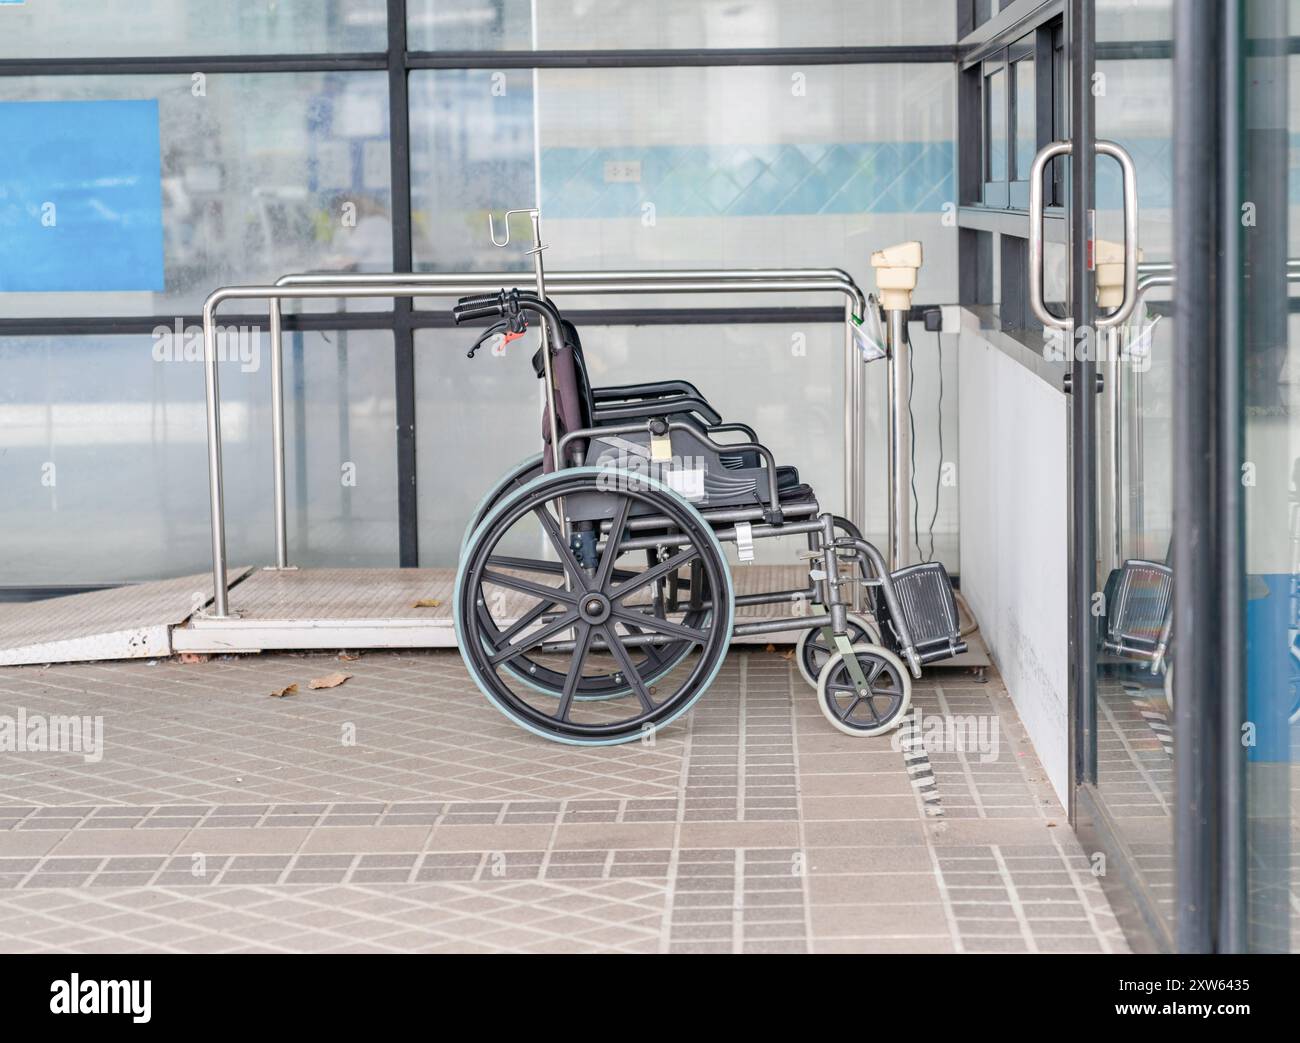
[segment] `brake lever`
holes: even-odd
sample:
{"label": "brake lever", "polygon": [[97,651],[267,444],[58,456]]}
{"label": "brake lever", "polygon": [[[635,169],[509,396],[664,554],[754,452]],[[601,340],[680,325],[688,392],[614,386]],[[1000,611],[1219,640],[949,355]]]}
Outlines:
{"label": "brake lever", "polygon": [[528,329],[526,316],[521,312],[517,311],[502,322],[496,324],[485,331],[478,339],[467,353],[467,358],[473,359],[477,351],[492,337],[498,334],[502,334],[502,349],[511,342],[525,335]]}

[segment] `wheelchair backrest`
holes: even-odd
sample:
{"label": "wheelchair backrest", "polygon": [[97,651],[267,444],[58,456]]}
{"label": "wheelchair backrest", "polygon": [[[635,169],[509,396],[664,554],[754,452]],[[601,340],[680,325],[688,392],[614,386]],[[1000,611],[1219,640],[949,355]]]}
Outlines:
{"label": "wheelchair backrest", "polygon": [[[561,437],[572,431],[591,427],[594,414],[594,401],[579,335],[573,323],[564,319],[561,324],[562,349],[552,358],[552,369],[556,385],[557,425]],[[542,425],[544,452],[544,470],[548,472],[555,468],[550,441],[549,416],[544,413]],[[544,378],[543,357],[544,346],[533,356],[532,365],[539,378]]]}

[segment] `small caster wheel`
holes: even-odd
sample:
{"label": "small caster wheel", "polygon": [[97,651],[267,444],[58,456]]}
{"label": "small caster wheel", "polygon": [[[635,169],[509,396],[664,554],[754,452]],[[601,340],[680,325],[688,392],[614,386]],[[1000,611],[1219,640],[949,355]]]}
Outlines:
{"label": "small caster wheel", "polygon": [[[795,660],[802,678],[816,690],[822,668],[836,650],[833,640],[826,636],[831,620],[827,614],[825,626],[803,631],[796,645]],[[880,645],[880,637],[877,627],[869,620],[860,615],[848,614],[848,637],[853,646],[863,644]]]}
{"label": "small caster wheel", "polygon": [[898,656],[881,645],[855,645],[853,651],[867,682],[866,691],[859,690],[851,676],[843,654],[837,652],[826,661],[818,678],[818,699],[820,708],[832,726],[844,733],[858,737],[876,736],[891,731],[901,723],[910,705],[911,677],[907,668]]}

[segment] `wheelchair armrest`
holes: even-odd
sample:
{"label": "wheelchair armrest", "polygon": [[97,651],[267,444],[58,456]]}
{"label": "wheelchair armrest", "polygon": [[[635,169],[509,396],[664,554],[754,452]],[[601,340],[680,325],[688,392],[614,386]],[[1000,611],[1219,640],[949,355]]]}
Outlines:
{"label": "wheelchair armrest", "polygon": [[704,396],[691,382],[680,380],[672,380],[596,388],[592,390],[593,398],[597,403],[605,401],[623,401],[635,399],[650,399],[681,394],[693,396],[704,402]]}
{"label": "wheelchair armrest", "polygon": [[723,424],[714,424],[709,426],[709,435],[714,436],[720,433],[728,433],[737,432],[743,434],[752,442],[757,442],[757,436],[753,428],[746,424],[738,422],[732,422]]}
{"label": "wheelchair armrest", "polygon": [[708,425],[721,424],[721,416],[701,398],[688,395],[678,395],[654,400],[596,406],[595,419],[602,421],[613,420],[631,420],[656,416],[696,414]]}

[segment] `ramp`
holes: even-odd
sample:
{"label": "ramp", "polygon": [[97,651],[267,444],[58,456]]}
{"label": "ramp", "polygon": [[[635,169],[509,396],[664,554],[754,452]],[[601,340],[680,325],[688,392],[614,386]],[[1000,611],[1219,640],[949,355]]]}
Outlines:
{"label": "ramp", "polygon": [[[173,653],[169,632],[211,601],[211,575],[202,574],[26,603],[0,604],[0,665],[19,665],[167,656]],[[248,567],[230,571],[230,583],[235,584],[251,571]]]}

